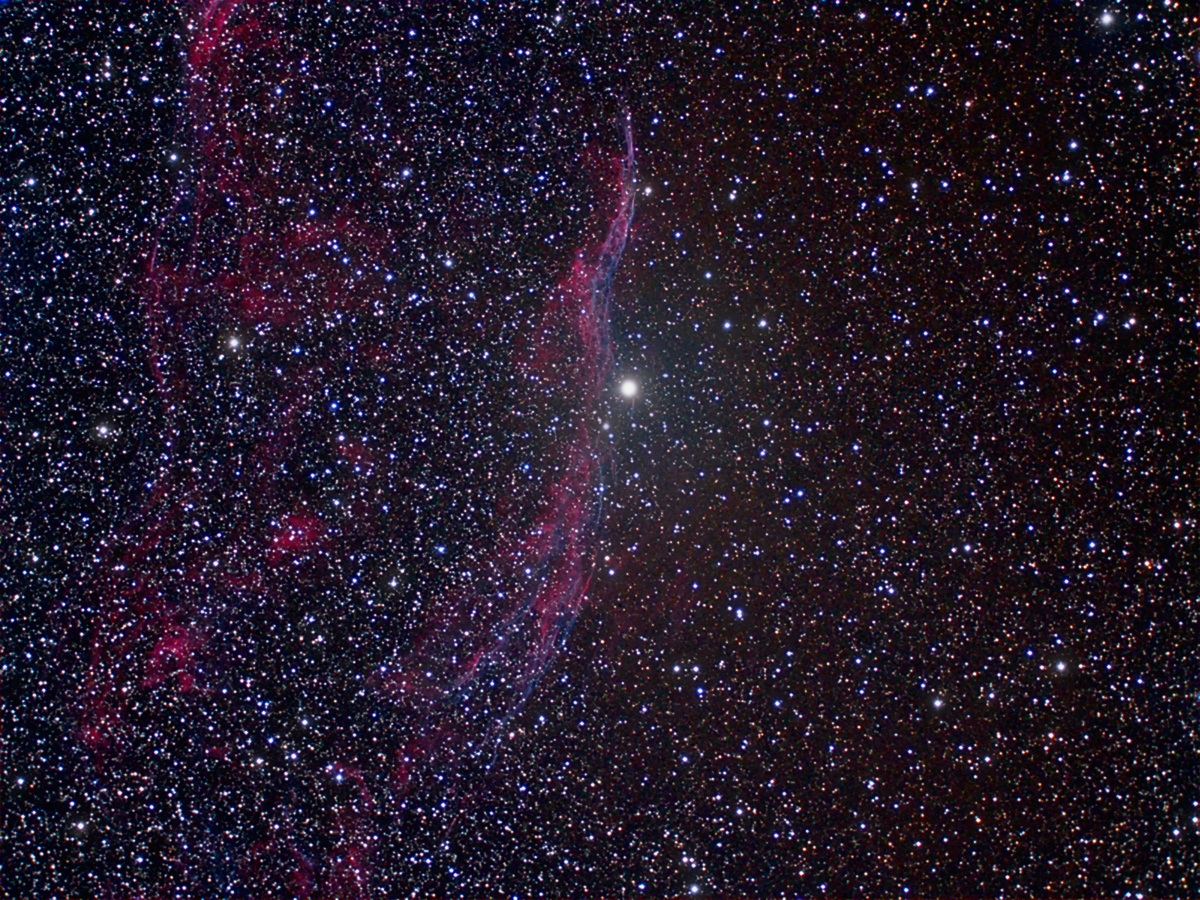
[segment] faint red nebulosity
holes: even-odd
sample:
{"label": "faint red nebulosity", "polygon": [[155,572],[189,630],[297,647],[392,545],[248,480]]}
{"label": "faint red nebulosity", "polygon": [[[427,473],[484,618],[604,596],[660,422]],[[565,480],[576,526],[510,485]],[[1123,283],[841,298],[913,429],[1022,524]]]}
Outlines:
{"label": "faint red nebulosity", "polygon": [[264,556],[266,563],[271,567],[277,566],[289,559],[303,556],[316,548],[325,532],[325,526],[318,517],[301,508],[286,515],[269,537]]}
{"label": "faint red nebulosity", "polygon": [[174,678],[177,689],[184,694],[196,689],[193,656],[203,643],[200,635],[193,629],[180,625],[167,627],[151,651],[145,667],[145,674],[142,681],[142,687],[153,687]]}
{"label": "faint red nebulosity", "polygon": [[[236,735],[217,726],[235,714],[210,679],[253,681],[268,664],[226,646],[263,621],[270,635],[300,602],[313,602],[345,587],[337,566],[367,545],[396,540],[408,526],[387,501],[411,503],[426,486],[397,454],[385,454],[360,434],[314,433],[310,425],[329,406],[323,387],[332,373],[354,372],[380,379],[406,374],[423,350],[401,322],[348,333],[311,354],[298,348],[311,322],[351,322],[383,293],[381,270],[398,243],[387,227],[340,210],[311,221],[307,208],[286,219],[270,201],[279,191],[261,143],[238,120],[258,98],[256,84],[242,69],[275,58],[286,71],[285,13],[247,1],[215,0],[198,11],[188,35],[188,107],[194,138],[194,176],[183,249],[154,249],[144,278],[150,367],[156,379],[167,423],[162,470],[143,508],[108,543],[88,592],[97,607],[77,733],[102,770],[118,779],[129,746],[133,714],[152,718],[158,698],[202,704],[213,722],[203,753],[238,779],[252,777]],[[627,122],[625,155],[604,163],[611,195],[602,241],[573,253],[512,358],[532,408],[560,410],[563,424],[539,452],[536,489],[500,499],[486,533],[464,554],[473,569],[439,593],[392,665],[363,678],[364,694],[400,723],[392,749],[376,758],[354,748],[352,728],[330,742],[331,761],[306,762],[310,783],[332,778],[341,790],[325,797],[321,817],[333,846],[326,856],[309,858],[286,828],[244,848],[247,884],[277,885],[285,873],[296,896],[366,897],[370,892],[377,837],[372,817],[399,809],[432,764],[466,757],[518,709],[560,647],[586,598],[597,542],[604,465],[596,414],[612,365],[608,325],[613,280],[632,222],[634,149]],[[220,354],[233,368],[241,354],[278,360],[240,383],[239,397],[266,410],[249,434],[211,420],[206,348],[220,330],[242,336]],[[357,499],[324,507],[295,469],[311,445],[372,487]],[[469,725],[457,698],[469,696],[476,711]]]}

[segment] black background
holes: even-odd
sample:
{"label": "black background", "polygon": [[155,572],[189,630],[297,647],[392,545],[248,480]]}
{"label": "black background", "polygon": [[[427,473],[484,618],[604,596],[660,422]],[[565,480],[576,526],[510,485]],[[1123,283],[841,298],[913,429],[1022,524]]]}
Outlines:
{"label": "black background", "polygon": [[[357,213],[412,232],[406,279],[431,295],[456,296],[508,259],[507,298],[478,312],[501,344],[600,230],[602,156],[621,150],[616,120],[629,109],[638,156],[638,212],[616,283],[613,379],[636,378],[640,396],[606,405],[614,460],[595,576],[572,637],[488,759],[471,761],[440,794],[438,775],[401,820],[381,822],[369,890],[380,895],[1188,895],[1197,892],[1198,826],[1195,529],[1196,24],[1176,4],[776,5],[341,5],[274,9],[313,64],[312,104],[290,119],[318,181],[368,170],[380,153],[327,135],[397,132],[418,185],[392,205],[368,192]],[[173,824],[88,758],[75,729],[96,601],[87,579],[156,479],[167,422],[148,369],[141,272],[194,179],[185,58],[188,13],[157,4],[11,2],[0,8],[0,232],[3,569],[2,891],[10,895],[288,894],[288,860],[246,861],[264,796],[197,765],[185,751],[189,721],[148,713],[163,739],[150,778],[187,782],[211,840],[203,858],[173,868]]]}

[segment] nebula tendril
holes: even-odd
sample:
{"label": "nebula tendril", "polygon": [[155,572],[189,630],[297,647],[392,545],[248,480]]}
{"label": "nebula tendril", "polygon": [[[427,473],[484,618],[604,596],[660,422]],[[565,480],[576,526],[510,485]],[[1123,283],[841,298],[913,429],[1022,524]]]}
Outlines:
{"label": "nebula tendril", "polygon": [[[159,891],[204,884],[306,896],[368,897],[382,845],[401,836],[411,798],[430,792],[451,796],[457,775],[483,762],[561,646],[586,598],[603,512],[606,460],[598,428],[613,357],[609,328],[614,279],[633,217],[634,146],[626,119],[623,156],[605,162],[600,239],[547,261],[567,273],[536,297],[511,273],[454,299],[450,254],[439,283],[419,246],[434,210],[394,200],[411,176],[403,161],[339,135],[336,118],[309,134],[299,127],[335,105],[309,110],[313,61],[292,30],[291,11],[267,4],[218,0],[198,11],[187,39],[185,126],[192,175],[164,221],[147,267],[144,284],[150,360],[168,425],[148,500],[111,540],[85,593],[95,616],[76,732],[109,799],[108,814],[130,833],[148,827],[129,802],[151,780],[148,796],[179,811],[154,832],[163,862],[151,886]],[[509,299],[482,310],[469,302],[486,288]],[[184,760],[192,778],[174,778],[156,757]],[[212,872],[213,859],[240,859],[232,871]],[[166,748],[161,723],[177,724]],[[496,225],[486,216],[475,237]]]}

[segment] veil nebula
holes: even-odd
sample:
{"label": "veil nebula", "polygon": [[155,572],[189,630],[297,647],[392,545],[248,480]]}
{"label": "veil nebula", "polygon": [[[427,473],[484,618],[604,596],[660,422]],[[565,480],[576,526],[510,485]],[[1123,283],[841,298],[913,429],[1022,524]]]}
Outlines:
{"label": "veil nebula", "polygon": [[186,145],[191,177],[162,226],[144,278],[149,358],[168,425],[143,507],[107,542],[82,595],[91,624],[91,647],[78,704],[77,741],[89,751],[116,875],[110,893],[130,890],[125,855],[148,847],[155,861],[139,874],[147,893],[215,889],[300,896],[367,897],[378,888],[378,859],[420,817],[415,799],[451,795],[454,780],[483,762],[562,644],[586,598],[602,516],[605,462],[598,426],[613,361],[609,325],[614,279],[633,217],[634,146],[626,119],[624,152],[608,163],[600,239],[545,262],[566,273],[536,294],[499,285],[504,296],[465,314],[446,298],[459,288],[430,274],[421,245],[441,207],[414,191],[398,202],[411,170],[388,153],[342,133],[287,11],[275,5],[218,0],[199,10],[186,34]]}

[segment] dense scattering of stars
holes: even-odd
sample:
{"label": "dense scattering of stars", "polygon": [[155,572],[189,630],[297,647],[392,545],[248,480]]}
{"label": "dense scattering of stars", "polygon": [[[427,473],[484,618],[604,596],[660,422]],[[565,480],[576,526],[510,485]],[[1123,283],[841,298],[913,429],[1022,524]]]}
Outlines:
{"label": "dense scattering of stars", "polygon": [[0,893],[17,896],[930,896],[1188,896],[1200,891],[1200,673],[1196,661],[1197,16],[1173,0],[1109,4],[428,4],[215,0],[209,4],[11,2],[0,7],[0,386],[0,636]]}

